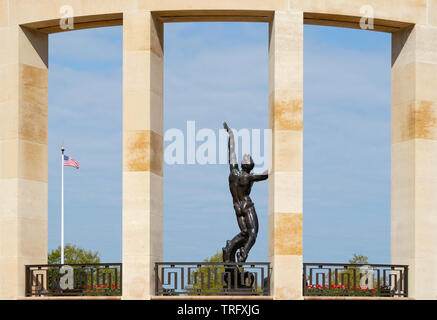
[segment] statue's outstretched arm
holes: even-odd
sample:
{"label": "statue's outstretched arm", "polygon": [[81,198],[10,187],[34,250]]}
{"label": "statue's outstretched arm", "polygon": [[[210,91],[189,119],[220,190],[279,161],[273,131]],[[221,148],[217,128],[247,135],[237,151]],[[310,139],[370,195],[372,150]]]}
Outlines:
{"label": "statue's outstretched arm", "polygon": [[252,181],[262,181],[268,179],[268,170],[264,171],[263,173],[259,174],[252,174],[251,177]]}
{"label": "statue's outstretched arm", "polygon": [[225,129],[228,133],[229,134],[228,147],[228,153],[230,168],[231,170],[236,168],[238,169],[237,157],[236,156],[235,149],[235,145],[234,136],[232,131],[225,122],[223,125]]}

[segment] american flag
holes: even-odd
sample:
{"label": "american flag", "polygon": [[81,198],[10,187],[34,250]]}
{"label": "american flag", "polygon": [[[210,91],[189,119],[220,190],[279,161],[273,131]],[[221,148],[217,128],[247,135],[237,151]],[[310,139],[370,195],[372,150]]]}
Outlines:
{"label": "american flag", "polygon": [[75,160],[74,159],[69,157],[65,155],[64,156],[64,166],[76,167],[74,168],[79,169],[79,163]]}

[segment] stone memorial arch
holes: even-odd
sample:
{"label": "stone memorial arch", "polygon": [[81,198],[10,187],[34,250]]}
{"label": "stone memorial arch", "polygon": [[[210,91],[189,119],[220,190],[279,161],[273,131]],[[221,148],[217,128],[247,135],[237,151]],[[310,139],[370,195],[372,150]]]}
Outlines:
{"label": "stone memorial arch", "polygon": [[302,239],[303,51],[303,24],[359,28],[363,5],[371,6],[374,16],[374,31],[392,33],[391,238],[391,263],[409,265],[409,296],[416,298],[437,299],[437,0],[368,0],[364,1],[338,0],[98,0],[0,0],[0,299],[16,299],[24,296],[25,264],[47,264],[48,195],[47,126],[48,104],[48,34],[72,29],[61,29],[62,7],[67,4],[73,9],[74,29],[123,25],[123,262],[123,299],[149,299],[154,293],[153,262],[162,260],[163,192],[163,23],[190,21],[232,21],[267,22],[270,26],[269,53],[269,125],[273,133],[271,172],[269,180],[269,258],[273,268],[273,298],[278,299],[302,299]]}

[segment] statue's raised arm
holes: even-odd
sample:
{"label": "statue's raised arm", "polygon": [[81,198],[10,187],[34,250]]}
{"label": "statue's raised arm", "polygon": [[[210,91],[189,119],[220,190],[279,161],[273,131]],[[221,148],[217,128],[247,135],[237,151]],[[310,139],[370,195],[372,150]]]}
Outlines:
{"label": "statue's raised arm", "polygon": [[236,156],[235,149],[235,145],[234,136],[232,131],[228,126],[226,122],[223,123],[224,128],[227,132],[229,134],[228,147],[228,153],[229,151],[228,157],[230,166],[230,170],[237,169],[238,169],[237,157]]}

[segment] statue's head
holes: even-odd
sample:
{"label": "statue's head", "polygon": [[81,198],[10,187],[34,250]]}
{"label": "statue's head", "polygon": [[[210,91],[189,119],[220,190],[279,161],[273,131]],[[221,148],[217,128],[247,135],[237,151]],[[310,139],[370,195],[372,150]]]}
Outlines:
{"label": "statue's head", "polygon": [[252,158],[249,154],[245,154],[243,157],[241,166],[244,171],[248,173],[253,169],[255,164],[254,163]]}

